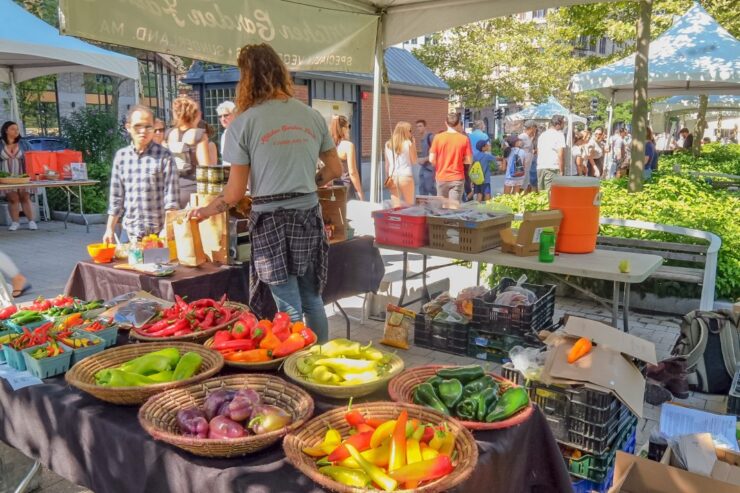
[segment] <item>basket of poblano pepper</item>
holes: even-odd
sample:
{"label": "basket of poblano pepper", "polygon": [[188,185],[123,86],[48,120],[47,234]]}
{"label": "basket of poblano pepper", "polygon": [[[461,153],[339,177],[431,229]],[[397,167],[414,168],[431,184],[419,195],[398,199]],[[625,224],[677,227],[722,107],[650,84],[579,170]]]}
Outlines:
{"label": "basket of poblano pepper", "polygon": [[409,402],[432,408],[457,420],[468,429],[477,430],[499,429],[517,425],[528,419],[533,412],[533,408],[525,389],[493,373],[488,373],[479,365],[458,367],[452,366],[427,365],[408,369],[390,381],[388,388],[391,399],[397,402]]}

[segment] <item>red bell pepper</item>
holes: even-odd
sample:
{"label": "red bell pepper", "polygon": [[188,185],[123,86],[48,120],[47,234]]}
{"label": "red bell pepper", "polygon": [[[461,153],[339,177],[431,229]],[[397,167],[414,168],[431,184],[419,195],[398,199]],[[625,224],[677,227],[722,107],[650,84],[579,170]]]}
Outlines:
{"label": "red bell pepper", "polygon": [[219,351],[234,350],[242,350],[244,351],[256,349],[257,347],[256,343],[252,340],[246,339],[233,339],[235,340],[223,341],[212,344],[212,348]]}
{"label": "red bell pepper", "polygon": [[285,341],[289,336],[291,332],[290,331],[291,320],[289,315],[284,312],[277,312],[273,320],[272,332],[282,341]]}
{"label": "red bell pepper", "polygon": [[429,481],[443,477],[451,473],[454,469],[450,457],[446,455],[439,455],[433,459],[424,460],[403,466],[390,472],[391,479],[392,478],[400,483]]}
{"label": "red bell pepper", "polygon": [[306,327],[307,328],[302,329],[299,333],[303,338],[305,341],[305,346],[309,346],[313,344],[317,341],[317,337],[316,335],[310,328]]}
{"label": "red bell pepper", "polygon": [[11,305],[7,307],[0,310],[0,320],[4,320],[10,318],[10,316],[17,312],[18,310],[16,306],[15,305]]}
{"label": "red bell pepper", "polygon": [[275,350],[273,350],[273,354],[274,358],[280,358],[286,356],[295,352],[303,348],[305,343],[304,338],[299,334],[290,334],[285,340],[281,342]]}
{"label": "red bell pepper", "polygon": [[406,427],[408,420],[408,412],[405,410],[400,413],[398,418],[392,435],[391,446],[391,452],[388,471],[392,472],[406,465]]}
{"label": "red bell pepper", "polygon": [[351,456],[350,455],[349,451],[344,445],[351,445],[356,449],[361,452],[370,448],[370,441],[372,436],[372,432],[366,432],[362,433],[357,433],[351,436],[331,452],[327,458],[328,461],[333,462],[341,461]]}
{"label": "red bell pepper", "polygon": [[250,338],[254,339],[251,335],[256,327],[257,327],[258,321],[255,315],[250,312],[247,312],[242,314],[232,327],[231,332],[234,337],[238,339]]}

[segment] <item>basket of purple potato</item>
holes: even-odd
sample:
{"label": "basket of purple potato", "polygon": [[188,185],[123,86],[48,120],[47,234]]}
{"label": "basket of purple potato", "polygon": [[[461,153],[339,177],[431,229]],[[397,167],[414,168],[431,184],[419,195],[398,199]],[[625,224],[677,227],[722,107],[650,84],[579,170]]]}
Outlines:
{"label": "basket of purple potato", "polygon": [[314,401],[306,391],[275,376],[264,374],[241,374],[210,379],[191,386],[166,391],[150,398],[141,408],[138,415],[141,425],[152,437],[197,455],[208,457],[234,457],[256,452],[273,444],[289,432],[301,426],[313,415]]}

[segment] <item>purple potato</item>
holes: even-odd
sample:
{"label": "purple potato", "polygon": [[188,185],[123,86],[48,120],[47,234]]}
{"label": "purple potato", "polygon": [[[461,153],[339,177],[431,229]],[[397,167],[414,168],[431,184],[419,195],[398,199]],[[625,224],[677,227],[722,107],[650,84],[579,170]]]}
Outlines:
{"label": "purple potato", "polygon": [[178,425],[182,433],[186,435],[207,435],[209,429],[209,425],[205,415],[202,411],[196,408],[186,408],[178,411],[176,416]]}
{"label": "purple potato", "polygon": [[224,416],[216,416],[209,422],[209,429],[208,438],[215,439],[229,439],[242,437],[247,434],[246,430],[238,423]]}
{"label": "purple potato", "polygon": [[255,407],[252,413],[250,421],[248,425],[253,432],[258,435],[279,430],[292,423],[292,416],[284,410],[275,406],[262,404]]}
{"label": "purple potato", "polygon": [[229,404],[236,394],[236,391],[220,389],[210,393],[206,397],[204,405],[205,415],[208,420],[212,419],[216,416],[221,414],[221,409],[224,403]]}

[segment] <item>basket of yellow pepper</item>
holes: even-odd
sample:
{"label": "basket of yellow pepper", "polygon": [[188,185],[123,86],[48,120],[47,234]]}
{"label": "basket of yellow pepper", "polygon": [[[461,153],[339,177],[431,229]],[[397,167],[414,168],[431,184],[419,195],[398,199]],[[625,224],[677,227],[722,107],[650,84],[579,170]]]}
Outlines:
{"label": "basket of yellow pepper", "polygon": [[433,410],[416,405],[385,402],[374,402],[356,405],[349,411],[345,408],[337,408],[315,418],[299,429],[288,434],[284,439],[283,447],[289,462],[307,476],[326,489],[342,493],[356,493],[378,491],[373,484],[385,491],[397,491],[402,490],[429,493],[450,490],[467,479],[477,464],[478,450],[472,434],[458,423]]}

